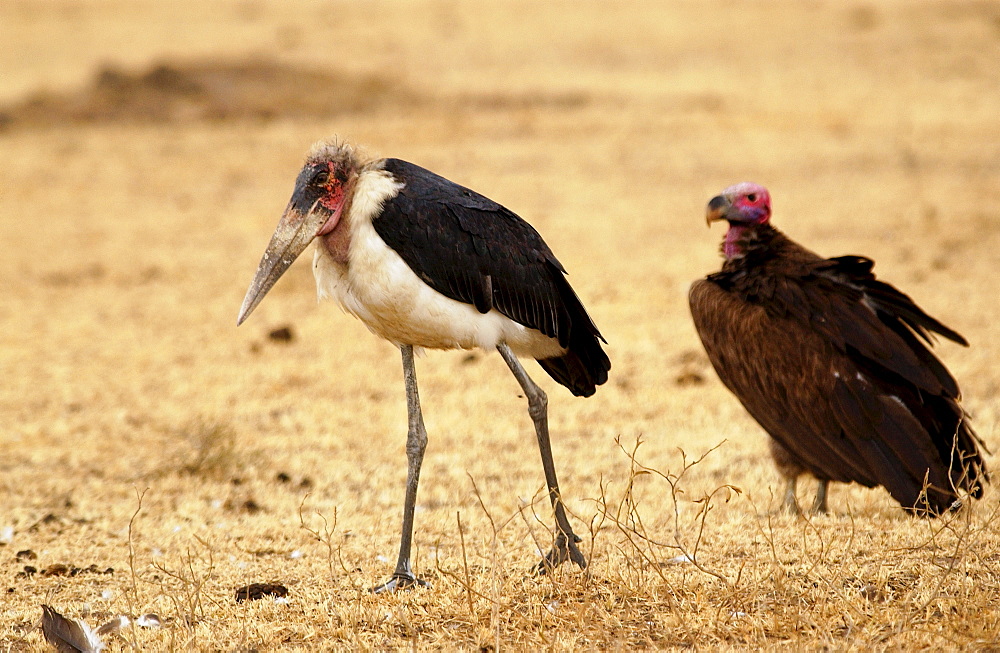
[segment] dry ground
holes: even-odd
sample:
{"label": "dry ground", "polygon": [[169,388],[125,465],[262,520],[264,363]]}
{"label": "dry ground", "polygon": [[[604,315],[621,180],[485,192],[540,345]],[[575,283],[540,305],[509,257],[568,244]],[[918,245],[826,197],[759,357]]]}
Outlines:
{"label": "dry ground", "polygon": [[[686,312],[688,283],[717,267],[721,230],[703,226],[704,202],[729,183],[752,178],[771,187],[779,227],[823,254],[864,253],[878,260],[877,271],[971,340],[970,349],[944,344],[939,351],[960,380],[977,429],[994,451],[1000,447],[1000,381],[995,272],[1000,266],[1000,5],[963,1],[542,3],[21,0],[0,4],[0,180],[0,369],[0,650],[41,650],[40,604],[97,624],[116,614],[159,613],[163,629],[124,629],[111,649],[259,650],[356,648],[567,649],[586,648],[997,648],[1000,644],[1000,500],[997,492],[947,521],[910,520],[881,490],[835,487],[831,515],[806,522],[773,514],[780,488],[761,432],[711,373]],[[311,141],[335,133],[426,166],[503,202],[536,225],[559,256],[610,344],[612,380],[591,400],[576,399],[529,366],[549,394],[556,465],[591,562],[587,575],[567,567],[547,579],[524,574],[551,537],[534,437],[517,386],[495,354],[430,352],[417,363],[430,442],[418,501],[416,567],[434,589],[374,597],[363,591],[392,572],[403,487],[405,412],[398,353],[332,306],[316,306],[308,263],[297,263],[243,328],[234,328],[237,309]],[[289,587],[287,602],[233,600],[237,586],[273,581]],[[289,325],[292,341],[270,339],[270,330]],[[60,575],[54,563],[85,571]]]}

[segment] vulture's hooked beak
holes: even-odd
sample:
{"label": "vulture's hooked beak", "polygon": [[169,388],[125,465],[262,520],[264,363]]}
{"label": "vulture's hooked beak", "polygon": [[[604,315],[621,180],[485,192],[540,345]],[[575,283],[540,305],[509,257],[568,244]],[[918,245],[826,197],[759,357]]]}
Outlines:
{"label": "vulture's hooked beak", "polygon": [[707,205],[706,216],[706,222],[709,227],[713,221],[729,220],[729,212],[732,207],[731,201],[725,195],[720,195],[711,199]]}
{"label": "vulture's hooked beak", "polygon": [[281,276],[314,239],[330,217],[331,212],[314,200],[310,206],[302,206],[302,194],[296,193],[292,198],[277,226],[244,299],[237,320],[237,326],[243,323]]}

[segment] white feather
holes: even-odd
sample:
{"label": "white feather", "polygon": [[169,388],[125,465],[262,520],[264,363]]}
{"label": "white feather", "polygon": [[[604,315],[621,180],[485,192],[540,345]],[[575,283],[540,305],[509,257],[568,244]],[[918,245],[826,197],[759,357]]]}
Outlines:
{"label": "white feather", "polygon": [[524,326],[494,310],[482,315],[474,306],[450,299],[434,290],[419,278],[395,251],[382,240],[372,224],[385,201],[395,196],[403,186],[386,171],[369,169],[362,173],[357,182],[348,219],[350,231],[350,246],[347,266],[336,262],[321,242],[317,243],[313,264],[319,299],[335,299],[346,312],[357,317],[375,334],[393,343],[436,349],[464,349],[479,348],[490,351],[503,341],[517,354],[538,359],[558,356],[565,353],[556,340]]}

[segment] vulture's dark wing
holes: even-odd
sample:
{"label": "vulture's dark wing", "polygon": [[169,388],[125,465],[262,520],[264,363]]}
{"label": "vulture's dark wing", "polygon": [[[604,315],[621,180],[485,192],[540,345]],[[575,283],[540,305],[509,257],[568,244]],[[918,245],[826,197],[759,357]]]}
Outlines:
{"label": "vulture's dark wing", "polygon": [[423,281],[446,297],[475,306],[482,314],[494,309],[519,323],[558,340],[561,346],[568,349],[571,356],[540,361],[545,370],[576,394],[589,395],[606,380],[610,364],[598,341],[602,336],[565,278],[565,270],[537,232],[527,222],[496,202],[418,166],[398,159],[386,159],[383,168],[404,185],[397,195],[386,202],[373,225],[379,235]]}
{"label": "vulture's dark wing", "polygon": [[926,480],[931,487],[926,496],[932,513],[945,511],[956,498],[955,487],[980,494],[986,475],[975,437],[958,402],[958,389],[954,379],[917,337],[931,330],[961,341],[961,337],[924,313],[906,296],[872,277],[870,261],[856,257],[818,259],[784,271],[730,278],[725,271],[692,285],[690,303],[695,324],[711,360],[724,384],[735,393],[753,417],[818,478],[883,486],[905,507],[921,511],[920,494]]}
{"label": "vulture's dark wing", "polygon": [[967,346],[967,341],[959,334],[927,314],[909,297],[890,285],[877,280],[872,272],[873,261],[864,257],[847,256],[819,261],[803,279],[812,296],[825,296],[831,298],[831,309],[819,329],[924,390],[956,399],[960,396],[957,382],[925,344],[933,344],[929,332],[935,332],[957,343]]}

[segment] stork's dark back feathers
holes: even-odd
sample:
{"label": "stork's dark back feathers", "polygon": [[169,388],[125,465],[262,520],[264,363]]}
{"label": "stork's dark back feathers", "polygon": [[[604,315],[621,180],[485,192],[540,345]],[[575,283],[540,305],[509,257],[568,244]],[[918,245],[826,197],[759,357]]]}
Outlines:
{"label": "stork's dark back feathers", "polygon": [[569,351],[563,356],[538,361],[555,380],[579,396],[590,396],[607,380],[610,362],[599,342],[604,339],[567,281],[564,269],[538,233],[526,222],[500,204],[414,164],[397,159],[385,159],[384,170],[408,181],[396,196],[387,201],[372,226],[387,245],[397,252],[414,272],[433,289],[451,299],[474,305],[481,314],[494,309],[519,323],[554,338]]}
{"label": "stork's dark back feathers", "polygon": [[954,506],[961,490],[980,497],[988,477],[978,440],[962,407],[957,381],[929,348],[932,332],[964,345],[966,339],[927,314],[906,295],[874,277],[871,259],[853,256],[825,259],[798,245],[766,223],[749,229],[740,243],[743,255],[727,260],[722,270],[691,286],[690,304],[697,330],[722,381],[738,397],[751,415],[810,472],[820,479],[884,486],[903,507],[920,514],[938,514]]}

